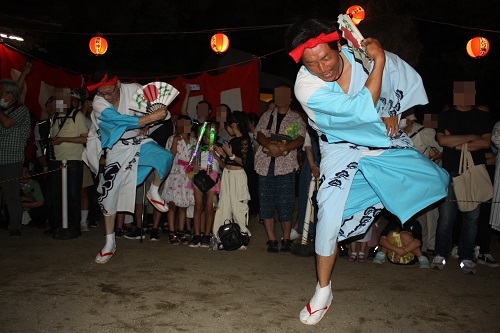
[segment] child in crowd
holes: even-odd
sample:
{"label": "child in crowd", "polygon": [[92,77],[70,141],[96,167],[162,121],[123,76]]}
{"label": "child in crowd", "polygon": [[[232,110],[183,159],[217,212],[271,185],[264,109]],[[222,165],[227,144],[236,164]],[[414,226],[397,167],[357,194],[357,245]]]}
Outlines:
{"label": "child in crowd", "polygon": [[39,228],[45,228],[47,224],[46,220],[47,218],[47,214],[44,197],[39,182],[29,177],[30,177],[29,167],[23,167],[23,177],[20,181],[21,189],[21,204],[25,212],[23,215],[23,223],[26,214],[28,214],[31,226],[35,226]]}
{"label": "child in crowd", "polygon": [[417,220],[410,220],[402,225],[396,217],[389,215],[388,222],[386,226],[381,233],[379,243],[382,249],[375,256],[372,263],[382,264],[387,256],[390,262],[396,264],[413,264],[418,261],[421,268],[430,268],[430,264],[428,258],[424,256],[421,249],[422,241],[422,228],[420,224]]}
{"label": "child in crowd", "polygon": [[[204,247],[208,248],[210,244],[210,235],[212,232],[215,211],[214,206],[214,200],[220,189],[219,166],[221,159],[215,153],[214,149],[217,127],[215,123],[210,123],[206,129],[199,146],[197,150],[195,149],[196,156],[194,157],[193,164],[194,170],[193,175],[202,170],[205,170],[215,182],[215,185],[204,194],[194,183],[192,178],[188,185],[190,188],[194,189],[195,206],[193,219],[194,221],[194,235],[189,243],[189,247]],[[205,222],[202,234],[202,213],[205,212]],[[199,133],[203,130],[204,126],[200,126]]]}
{"label": "child in crowd", "polygon": [[[186,116],[178,116],[176,123],[176,134],[168,138],[166,148],[170,150],[174,156],[173,166],[163,186],[162,196],[169,205],[169,209],[167,217],[168,223],[168,236],[170,244],[177,245],[181,242],[185,244],[189,241],[185,236],[184,232],[186,221],[186,208],[195,204],[194,198],[193,189],[188,187],[189,180],[187,170],[189,161],[196,143],[196,139],[191,136],[191,131],[192,123],[190,117]],[[178,207],[178,236],[175,232],[175,219]]]}
{"label": "child in crowd", "polygon": [[[349,257],[348,260],[350,262],[354,262],[365,263],[366,261],[367,256],[366,254],[368,246],[368,243],[372,236],[373,224],[362,237],[357,237],[358,239],[351,242],[350,244],[350,248],[351,252]],[[360,248],[359,252],[356,251],[357,245],[358,243]]]}

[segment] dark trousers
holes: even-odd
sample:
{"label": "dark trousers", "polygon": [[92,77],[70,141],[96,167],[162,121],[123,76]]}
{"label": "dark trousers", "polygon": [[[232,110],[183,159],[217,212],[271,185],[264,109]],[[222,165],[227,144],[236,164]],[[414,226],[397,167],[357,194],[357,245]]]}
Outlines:
{"label": "dark trousers", "polygon": [[[302,234],[306,216],[307,206],[309,199],[309,190],[311,179],[312,179],[311,168],[307,159],[306,159],[300,172],[299,180],[298,185],[298,222],[298,233]],[[314,223],[309,223],[309,234],[314,235],[317,221],[317,209],[314,216]]]}
{"label": "dark trousers", "polygon": [[[83,174],[83,162],[81,161],[72,160],[67,162],[67,192],[68,214],[68,228],[74,228],[79,230],[81,217],[81,194]],[[49,227],[53,229],[62,227],[62,186],[61,171],[49,172],[48,179],[47,191],[49,199]],[[48,166],[50,171],[60,169],[62,164],[62,161],[49,161]]]}
{"label": "dark trousers", "polygon": [[21,229],[21,222],[23,209],[22,209],[20,197],[20,186],[19,179],[22,175],[22,171],[23,161],[13,163],[0,165],[0,181],[6,181],[0,184],[4,194],[4,200],[7,207],[10,218],[8,227],[9,231],[17,231]]}
{"label": "dark trousers", "polygon": [[28,213],[31,219],[30,225],[35,226],[39,228],[45,228],[46,226],[47,213],[47,209],[45,205],[42,206],[33,208],[31,208]]}

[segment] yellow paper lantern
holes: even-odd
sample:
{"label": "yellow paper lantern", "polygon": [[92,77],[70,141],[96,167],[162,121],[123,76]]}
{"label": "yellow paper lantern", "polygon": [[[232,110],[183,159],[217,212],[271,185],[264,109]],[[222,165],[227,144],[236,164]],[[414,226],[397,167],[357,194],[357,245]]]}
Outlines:
{"label": "yellow paper lantern", "polygon": [[471,58],[480,58],[486,56],[486,55],[489,51],[490,46],[489,42],[486,38],[482,37],[475,37],[468,42],[466,48],[467,52]]}
{"label": "yellow paper lantern", "polygon": [[216,33],[218,34],[213,35],[210,42],[212,50],[218,54],[223,53],[227,51],[229,47],[229,39],[225,34],[221,33]]}
{"label": "yellow paper lantern", "polygon": [[91,39],[89,43],[89,47],[92,53],[96,55],[97,56],[103,55],[107,50],[108,46],[107,40],[104,38],[100,36],[96,36]]}
{"label": "yellow paper lantern", "polygon": [[357,5],[350,6],[347,10],[346,14],[350,16],[354,24],[359,24],[365,17],[365,12],[363,8],[361,6]]}

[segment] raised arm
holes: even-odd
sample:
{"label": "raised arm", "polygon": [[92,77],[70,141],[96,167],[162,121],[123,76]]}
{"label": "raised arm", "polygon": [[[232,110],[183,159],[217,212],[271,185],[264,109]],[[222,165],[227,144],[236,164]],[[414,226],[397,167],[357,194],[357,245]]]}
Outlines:
{"label": "raised arm", "polygon": [[189,98],[191,90],[191,86],[188,82],[185,86],[186,93],[183,100],[181,107],[181,114],[184,115],[188,115],[187,109],[188,107]]}
{"label": "raised arm", "polygon": [[365,85],[371,93],[374,106],[376,106],[379,100],[381,92],[382,82],[382,76],[386,60],[384,51],[381,45],[377,39],[371,38],[366,38],[361,44],[366,48],[366,52],[370,58],[374,60],[374,65],[373,69],[368,78]]}

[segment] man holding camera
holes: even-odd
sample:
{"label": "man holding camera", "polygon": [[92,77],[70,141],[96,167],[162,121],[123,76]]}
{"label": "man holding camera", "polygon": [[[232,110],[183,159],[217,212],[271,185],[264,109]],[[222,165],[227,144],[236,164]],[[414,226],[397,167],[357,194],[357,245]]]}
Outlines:
{"label": "man holding camera", "polygon": [[82,155],[88,132],[88,127],[85,117],[78,109],[74,109],[71,105],[71,98],[70,89],[66,88],[55,88],[53,94],[53,101],[56,112],[51,121],[50,132],[49,152],[47,155],[49,171],[60,169],[63,160],[67,160],[67,191],[68,213],[68,229],[62,228],[62,206],[61,183],[61,172],[50,172],[48,176],[48,192],[50,199],[50,218],[49,224],[52,231],[54,239],[72,239],[77,237],[80,233],[81,203],[81,193],[83,173],[83,166]]}
{"label": "man holding camera", "polygon": [[30,132],[30,117],[28,108],[20,102],[20,94],[18,86],[15,81],[7,80],[0,80],[0,180],[5,202],[9,212],[10,220],[8,228],[11,236],[21,236],[21,226],[22,210],[20,198],[19,183],[16,179],[22,176],[22,168],[24,160],[24,151]]}

